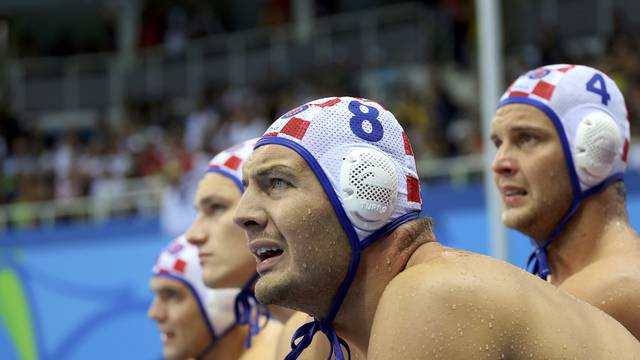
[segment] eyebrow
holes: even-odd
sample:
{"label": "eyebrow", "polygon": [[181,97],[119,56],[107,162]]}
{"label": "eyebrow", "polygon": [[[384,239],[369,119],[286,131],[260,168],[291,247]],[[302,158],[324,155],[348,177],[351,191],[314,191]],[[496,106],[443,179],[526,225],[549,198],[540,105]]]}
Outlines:
{"label": "eyebrow", "polygon": [[272,165],[257,169],[251,175],[254,177],[263,177],[271,175],[283,175],[291,177],[295,177],[297,170],[290,166],[278,164],[276,165]]}
{"label": "eyebrow", "polygon": [[229,201],[225,198],[216,194],[210,194],[198,200],[196,204],[195,203],[196,208],[202,208],[211,203],[216,203],[225,202]]}

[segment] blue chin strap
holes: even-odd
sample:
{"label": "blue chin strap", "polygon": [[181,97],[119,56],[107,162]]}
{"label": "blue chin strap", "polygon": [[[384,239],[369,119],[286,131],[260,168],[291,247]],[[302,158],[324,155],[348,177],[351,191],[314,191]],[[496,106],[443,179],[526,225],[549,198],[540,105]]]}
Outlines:
{"label": "blue chin strap", "polygon": [[[572,203],[570,208],[558,224],[552,231],[545,241],[540,245],[532,240],[536,247],[528,258],[527,267],[531,269],[530,272],[545,280],[553,273],[548,261],[547,252],[547,248],[551,243],[564,229],[583,201],[590,196],[602,190],[611,184],[617,181],[622,181],[624,175],[620,174],[614,174],[597,185],[583,192],[580,191],[579,185],[573,189],[574,193]],[[569,171],[572,178],[572,184],[574,177],[577,183],[577,176],[573,169]],[[530,266],[533,262],[533,267]]]}
{"label": "blue chin strap", "polygon": [[341,225],[346,234],[351,246],[351,257],[347,273],[335,297],[328,313],[325,317],[308,322],[299,327],[294,334],[291,341],[291,350],[284,360],[296,360],[312,342],[314,336],[319,332],[324,333],[331,345],[327,359],[345,360],[343,346],[346,351],[347,359],[351,359],[350,349],[346,341],[338,336],[332,324],[341,306],[358,269],[361,251],[376,240],[382,238],[403,223],[420,217],[420,212],[410,212],[399,217],[368,236],[361,242],[338,197],[330,181],[317,161],[308,150],[299,144],[286,138],[276,137],[261,138],[257,143],[255,148],[268,144],[276,144],[288,147],[295,151],[304,158],[316,176],[330,201]]}
{"label": "blue chin strap", "polygon": [[245,348],[250,348],[251,346],[252,337],[258,334],[261,330],[260,321],[261,316],[265,316],[266,320],[263,326],[266,326],[270,318],[270,313],[267,305],[260,303],[255,297],[253,287],[259,276],[256,272],[252,277],[244,286],[236,297],[234,309],[235,313],[236,325],[249,325],[249,332],[245,341]]}

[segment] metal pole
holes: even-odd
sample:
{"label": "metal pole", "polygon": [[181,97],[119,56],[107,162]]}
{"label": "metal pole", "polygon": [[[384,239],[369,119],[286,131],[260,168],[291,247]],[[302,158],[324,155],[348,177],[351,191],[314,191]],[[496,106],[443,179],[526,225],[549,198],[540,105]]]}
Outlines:
{"label": "metal pole", "polygon": [[495,155],[495,150],[490,140],[490,126],[503,84],[502,73],[503,75],[502,55],[501,22],[499,0],[476,0],[476,14],[478,26],[479,70],[481,112],[483,127],[484,163],[484,185],[486,197],[486,206],[488,217],[489,238],[490,246],[490,255],[504,260],[508,259],[508,248],[506,232],[501,220],[501,205],[497,190],[494,185],[491,164]]}

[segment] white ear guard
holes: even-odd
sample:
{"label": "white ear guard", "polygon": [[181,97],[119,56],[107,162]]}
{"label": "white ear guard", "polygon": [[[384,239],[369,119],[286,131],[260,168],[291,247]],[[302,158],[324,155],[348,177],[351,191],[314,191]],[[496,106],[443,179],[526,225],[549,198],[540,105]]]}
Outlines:
{"label": "white ear guard", "polygon": [[613,167],[615,159],[620,156],[622,147],[620,130],[613,119],[607,114],[601,111],[597,111],[587,115],[580,122],[577,127],[574,141],[574,158],[577,175],[584,184],[590,187],[596,185],[608,177]]}
{"label": "white ear guard", "polygon": [[344,208],[353,225],[357,228],[366,231],[376,230],[386,224],[389,218],[393,214],[398,192],[398,176],[394,164],[386,155],[379,151],[371,148],[355,148],[345,158],[340,169],[340,190]]}

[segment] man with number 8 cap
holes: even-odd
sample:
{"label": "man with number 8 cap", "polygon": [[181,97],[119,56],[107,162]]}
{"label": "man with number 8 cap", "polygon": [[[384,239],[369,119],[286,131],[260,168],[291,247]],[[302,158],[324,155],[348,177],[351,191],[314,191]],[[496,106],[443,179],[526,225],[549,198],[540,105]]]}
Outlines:
{"label": "man with number 8 cap", "polygon": [[[552,286],[502,261],[445,247],[435,242],[430,219],[421,217],[421,198],[413,151],[402,128],[392,114],[379,104],[369,100],[350,97],[336,97],[311,101],[283,115],[268,128],[243,168],[244,193],[238,205],[235,220],[246,232],[260,275],[255,287],[257,300],[293,308],[312,317],[295,316],[287,326],[293,333],[288,351],[278,354],[287,359],[326,359],[327,355],[322,348],[328,344],[329,357],[380,359],[400,358],[413,359],[468,359],[480,352],[493,358],[507,357],[511,359],[545,358],[563,350],[568,357],[633,359],[629,354],[640,353],[640,345],[622,326],[599,311],[559,291]],[[576,335],[583,340],[578,344],[570,342]],[[314,337],[320,331],[324,337]]]}
{"label": "man with number 8 cap", "polygon": [[535,249],[530,258],[534,274],[611,314],[640,340],[640,307],[628,305],[640,303],[640,239],[629,224],[623,179],[630,141],[628,116],[623,96],[613,80],[597,69],[580,65],[559,64],[546,66],[525,73],[512,84],[502,97],[492,124],[492,139],[497,149],[493,167],[495,182],[502,196],[503,208],[502,219],[506,226],[516,229],[532,238]]}

